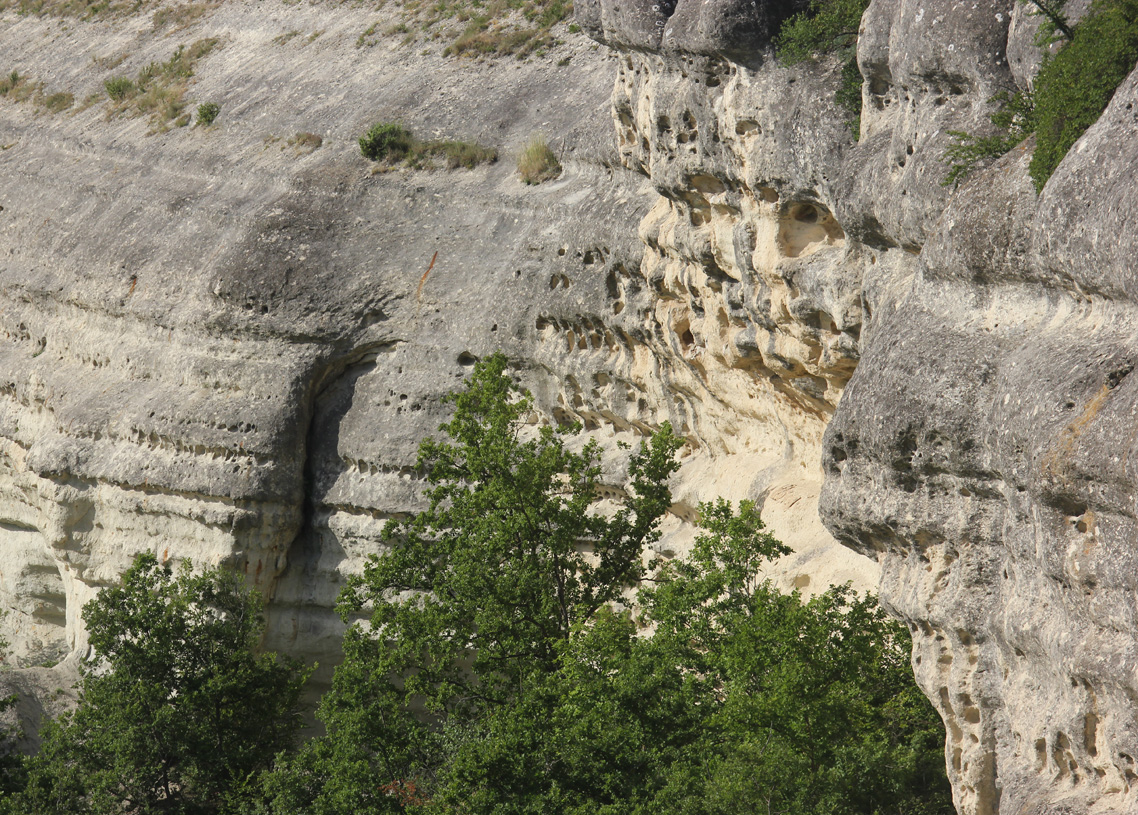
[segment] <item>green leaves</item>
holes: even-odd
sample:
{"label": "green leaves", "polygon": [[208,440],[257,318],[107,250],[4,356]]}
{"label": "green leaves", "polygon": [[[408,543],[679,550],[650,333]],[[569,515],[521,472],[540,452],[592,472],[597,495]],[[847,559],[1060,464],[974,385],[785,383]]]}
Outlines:
{"label": "green leaves", "polygon": [[1029,0],[1048,19],[1041,31],[1044,47],[1058,40],[1058,31],[1068,40],[1056,54],[1045,54],[1043,65],[1034,80],[1034,92],[1001,92],[988,101],[999,106],[991,116],[994,132],[978,137],[962,131],[947,131],[954,140],[942,158],[951,168],[942,185],[957,186],[979,163],[1002,156],[1034,133],[1037,140],[1028,171],[1039,193],[1071,147],[1102,114],[1117,88],[1138,62],[1138,0],[1098,0],[1075,26],[1068,25],[1062,13],[1062,4]]}
{"label": "green leaves", "polygon": [[47,727],[41,752],[29,762],[29,787],[17,800],[16,811],[42,813],[208,813],[244,810],[239,795],[250,775],[269,765],[275,752],[290,745],[299,726],[298,701],[304,677],[296,665],[269,654],[254,654],[263,628],[259,598],[232,572],[216,570],[194,576],[187,565],[177,576],[152,555],[139,555],[119,587],[105,589],[82,610],[91,644],[100,661],[84,671],[78,710]]}
{"label": "green leaves", "polygon": [[374,558],[342,594],[340,610],[352,624],[345,639],[345,657],[318,712],[328,732],[279,765],[266,784],[273,815],[339,815],[343,813],[438,813],[442,815],[728,815],[772,811],[801,815],[950,814],[939,720],[908,674],[908,635],[869,599],[841,586],[811,600],[781,594],[762,578],[763,564],[789,551],[765,529],[755,504],[718,501],[700,506],[702,530],[689,557],[644,571],[643,558],[672,499],[667,486],[680,442],[666,425],[631,457],[629,495],[620,507],[602,514],[598,502],[601,454],[594,443],[572,452],[567,431],[527,425],[532,399],[505,376],[506,359],[498,354],[478,364],[465,390],[453,396],[454,418],[442,426],[443,438],[422,443],[418,465],[429,481],[427,510],[412,518],[390,522],[385,534],[390,549]]}
{"label": "green leaves", "polygon": [[402,790],[408,782],[436,794],[443,790],[455,756],[470,748],[482,759],[486,733],[534,682],[557,672],[565,645],[641,581],[643,549],[656,538],[658,520],[671,504],[666,482],[677,466],[673,457],[681,443],[666,426],[631,457],[628,499],[611,515],[599,512],[600,450],[592,441],[574,453],[566,441],[581,429],[527,426],[533,400],[505,375],[506,359],[498,353],[477,365],[465,389],[449,397],[455,408],[453,419],[440,427],[444,438],[422,442],[418,465],[428,480],[428,508],[411,519],[390,521],[384,532],[389,551],[370,559],[362,575],[348,584],[339,604],[345,620],[367,618],[352,627],[345,639],[345,660],[319,710],[329,735],[297,761],[319,767],[323,786],[304,806],[331,810],[332,799],[359,812],[403,811],[398,796],[351,789],[347,779],[367,768],[380,785]]}
{"label": "green leaves", "polygon": [[819,54],[833,52],[856,44],[861,18],[869,4],[867,0],[812,0],[808,10],[794,15],[782,24],[776,42],[778,58],[789,64],[794,64],[814,57]]}
{"label": "green leaves", "polygon": [[989,103],[997,105],[990,117],[994,130],[990,135],[979,137],[957,130],[947,131],[953,142],[944,152],[942,160],[950,165],[949,173],[942,182],[942,186],[957,186],[982,162],[1002,156],[1031,135],[1036,130],[1035,102],[1033,94],[1020,92],[999,92],[989,99]]}
{"label": "green leaves", "polygon": [[1138,3],[1133,0],[1099,0],[1073,29],[1069,42],[1052,57],[1046,59],[1035,81],[1035,96],[1037,145],[1030,167],[1030,173],[1038,191],[1042,188],[1075,141],[1097,120],[1110,101],[1117,87],[1133,69],[1138,58]]}

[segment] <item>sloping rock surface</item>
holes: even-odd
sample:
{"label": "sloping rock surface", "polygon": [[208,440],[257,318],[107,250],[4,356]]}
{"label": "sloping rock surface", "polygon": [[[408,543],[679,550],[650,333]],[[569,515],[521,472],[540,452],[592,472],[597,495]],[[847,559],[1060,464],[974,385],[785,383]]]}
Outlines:
{"label": "sloping rock surface", "polygon": [[[8,612],[0,623],[17,665],[74,664],[88,653],[80,610],[99,588],[114,582],[138,551],[240,568],[267,598],[269,645],[320,663],[319,685],[338,661],[340,622],[332,609],[341,586],[376,551],[385,520],[419,507],[418,442],[445,418],[440,396],[457,388],[477,358],[502,348],[538,401],[537,423],[578,421],[614,455],[668,419],[688,440],[661,551],[682,552],[700,499],[756,497],[773,529],[799,550],[770,572],[780,583],[810,591],[848,579],[865,588],[876,580],[872,562],[838,545],[817,518],[822,432],[855,359],[858,287],[826,276],[844,241],[831,216],[803,209],[796,219],[725,189],[711,164],[698,182],[698,217],[671,199],[687,181],[650,178],[614,144],[609,96],[619,57],[560,24],[560,43],[544,56],[474,60],[443,56],[440,43],[366,34],[396,26],[396,11],[330,4],[228,2],[196,10],[158,2],[130,15],[81,19],[0,12],[0,69],[74,96],[75,106],[54,114],[33,99],[0,98],[0,592]],[[179,126],[117,108],[106,96],[104,81],[137,73],[209,37],[218,42],[194,64],[185,101],[221,106],[212,127]],[[471,170],[379,170],[361,156],[356,140],[374,121],[399,120],[421,137],[466,139],[499,149],[501,161]],[[546,135],[566,169],[560,178],[533,188],[518,180],[513,158],[536,132]],[[606,487],[619,497],[625,477],[616,458]],[[320,135],[318,150],[296,134]]]}

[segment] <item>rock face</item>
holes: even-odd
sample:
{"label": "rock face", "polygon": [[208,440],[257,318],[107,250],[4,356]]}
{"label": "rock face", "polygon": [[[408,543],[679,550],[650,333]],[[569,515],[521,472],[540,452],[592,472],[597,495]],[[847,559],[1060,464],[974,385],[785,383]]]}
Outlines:
{"label": "rock face", "polygon": [[[915,675],[947,721],[947,762],[961,813],[1133,812],[1137,806],[1136,628],[1134,419],[1138,393],[1130,376],[1136,363],[1134,266],[1138,75],[1126,80],[1103,117],[1080,141],[1039,196],[1026,173],[1032,144],[1024,144],[953,191],[942,186],[949,129],[983,134],[995,92],[1029,86],[1041,60],[1025,5],[874,0],[862,20],[856,55],[864,83],[860,140],[853,145],[838,126],[844,114],[830,105],[837,60],[788,69],[773,62],[761,38],[745,56],[727,39],[720,51],[665,21],[657,41],[638,40],[636,25],[601,6],[585,6],[588,31],[622,53],[613,109],[623,161],[648,174],[667,199],[642,224],[651,269],[655,255],[699,281],[697,268],[744,269],[744,290],[759,291],[743,318],[761,338],[755,359],[802,403],[815,404],[827,418],[821,514],[840,541],[880,562],[882,600],[913,630]],[[701,292],[702,316],[692,320],[677,303],[675,324],[732,350]],[[728,369],[746,354],[725,350],[717,356]],[[752,265],[720,261],[730,252]]]}
{"label": "rock face", "polygon": [[[687,177],[648,180],[630,157],[638,145],[613,143],[609,97],[618,56],[561,26],[566,41],[542,59],[469,61],[442,55],[441,46],[360,35],[397,24],[395,12],[327,6],[229,2],[183,19],[180,8],[156,3],[131,16],[80,20],[0,12],[0,67],[80,101],[57,114],[34,101],[0,97],[0,591],[7,612],[0,624],[18,665],[73,664],[87,653],[80,608],[143,550],[204,565],[227,563],[245,572],[267,597],[270,645],[320,663],[323,681],[338,659],[340,623],[332,609],[341,584],[377,550],[385,519],[418,506],[417,444],[445,418],[439,397],[457,387],[478,357],[503,348],[543,410],[537,421],[578,421],[610,450],[643,437],[667,418],[688,440],[661,551],[683,550],[700,499],[757,497],[773,530],[799,550],[771,572],[782,583],[811,591],[835,581],[876,582],[872,562],[839,546],[817,518],[822,434],[855,358],[858,314],[856,281],[836,277],[845,238],[829,213],[805,200],[789,215],[772,204],[771,191],[748,192],[707,155],[691,196]],[[221,106],[213,127],[177,127],[119,110],[105,97],[106,79],[133,75],[209,37],[218,41],[195,65],[186,101]],[[474,170],[374,171],[355,140],[378,120],[400,120],[424,138],[464,138],[498,148],[503,160]],[[527,188],[515,174],[514,155],[534,132],[547,135],[567,169],[555,182]],[[672,137],[702,150],[698,128],[719,126],[692,93],[692,114],[675,113]],[[640,81],[620,69],[630,105]],[[610,489],[623,489],[619,464],[612,469]],[[294,136],[320,134],[319,150]]]}
{"label": "rock face", "polygon": [[[415,447],[444,417],[439,401],[484,353],[505,349],[543,412],[535,421],[578,421],[610,450],[669,419],[688,441],[661,550],[682,551],[699,499],[757,497],[773,530],[798,550],[771,571],[780,583],[809,591],[833,582],[879,583],[882,601],[913,630],[917,679],[945,717],[955,801],[962,814],[1135,811],[1138,661],[1134,442],[1137,212],[1138,78],[1131,77],[1038,196],[1026,173],[1030,142],[951,189],[942,185],[950,129],[985,134],[996,92],[1030,86],[1041,59],[1028,6],[1007,0],[873,0],[863,18],[855,56],[864,81],[859,140],[833,100],[844,57],[788,66],[774,60],[771,39],[798,2],[582,0],[577,20],[603,47],[571,34],[541,60],[472,62],[359,34],[391,23],[391,10],[227,2],[171,29],[157,4],[127,19],[75,21],[0,13],[0,72],[14,68],[79,100],[205,36],[219,43],[196,67],[190,96],[222,106],[213,128],[165,129],[112,112],[105,100],[57,113],[0,97],[0,590],[7,613],[0,625],[21,665],[83,658],[81,606],[142,551],[240,567],[267,595],[271,646],[334,665],[340,627],[331,609],[342,580],[378,549],[384,519],[418,506]],[[425,136],[472,139],[499,148],[504,160],[472,171],[372,171],[354,142],[371,122],[397,118]],[[528,188],[517,179],[510,156],[536,131],[549,136],[567,170],[556,182]],[[324,145],[309,153],[287,142],[295,132],[320,133]]]}

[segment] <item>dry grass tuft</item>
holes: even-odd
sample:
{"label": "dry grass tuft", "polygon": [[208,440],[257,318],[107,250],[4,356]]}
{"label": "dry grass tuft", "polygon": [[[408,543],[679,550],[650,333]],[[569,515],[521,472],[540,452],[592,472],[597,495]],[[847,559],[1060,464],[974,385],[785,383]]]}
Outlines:
{"label": "dry grass tuft", "polygon": [[519,155],[517,167],[522,181],[527,184],[534,185],[557,178],[562,173],[562,168],[556,156],[548,145],[544,137],[539,134],[533,136]]}

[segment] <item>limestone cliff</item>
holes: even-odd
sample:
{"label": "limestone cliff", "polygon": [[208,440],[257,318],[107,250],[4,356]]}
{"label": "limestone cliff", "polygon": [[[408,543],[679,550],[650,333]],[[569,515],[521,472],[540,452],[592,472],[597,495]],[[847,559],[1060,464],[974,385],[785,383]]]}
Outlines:
{"label": "limestone cliff", "polygon": [[[608,97],[619,59],[562,23],[552,52],[527,59],[455,59],[429,38],[414,44],[373,33],[399,27],[396,9],[234,2],[220,5],[145,4],[132,13],[75,17],[0,12],[0,72],[17,71],[36,93],[0,95],[0,593],[9,612],[0,623],[18,664],[73,663],[87,652],[79,610],[100,587],[114,581],[138,551],[236,566],[268,597],[271,645],[320,662],[324,678],[337,660],[340,623],[331,609],[344,578],[377,550],[384,519],[417,506],[416,444],[443,420],[439,397],[457,387],[477,357],[503,348],[543,409],[536,421],[578,420],[613,452],[669,419],[689,439],[662,550],[682,550],[699,499],[758,497],[774,530],[798,548],[773,574],[807,591],[840,579],[873,585],[872,563],[838,545],[817,519],[822,431],[853,364],[858,288],[828,280],[843,239],[831,216],[807,208],[782,218],[767,200],[728,192],[711,166],[698,181],[697,215],[668,199],[686,187],[649,183],[639,166],[628,168],[613,143]],[[471,139],[499,149],[503,160],[471,170],[379,171],[361,156],[356,139],[376,120],[398,120],[425,137]],[[212,127],[190,126],[107,98],[106,80],[161,73],[193,56],[183,102],[218,104],[221,112]],[[533,133],[543,133],[561,155],[565,174],[535,188],[519,182],[513,157]],[[674,135],[703,143],[677,112]],[[75,104],[53,111],[50,98],[66,92]],[[619,464],[611,472],[611,490],[623,489]]]}
{"label": "limestone cliff", "polygon": [[[954,189],[942,186],[950,130],[985,133],[994,93],[1029,85],[1040,62],[1035,19],[1012,0],[873,0],[862,20],[856,59],[864,84],[859,139],[832,100],[843,64],[837,57],[788,67],[772,58],[771,35],[802,4],[729,0],[580,0],[577,21],[601,46],[560,27],[564,42],[529,60],[455,60],[434,43],[371,35],[396,21],[393,9],[235,0],[224,4],[144,5],[131,16],[78,19],[0,11],[0,73],[16,70],[42,84],[37,102],[0,96],[0,593],[8,613],[0,625],[23,666],[85,654],[80,607],[139,551],[238,566],[268,597],[271,645],[333,665],[339,628],[331,609],[341,581],[378,547],[383,520],[418,505],[415,447],[443,418],[438,401],[484,353],[505,349],[548,421],[578,420],[611,450],[669,419],[688,440],[662,550],[683,549],[698,499],[757,497],[774,532],[797,549],[772,572],[784,585],[871,584],[914,632],[916,676],[948,723],[947,759],[961,813],[1133,812],[1138,750],[1134,520],[1134,282],[1138,79],[1131,77],[1038,196],[1026,172],[1029,142]],[[168,127],[108,102],[103,84],[205,43],[186,93],[222,107],[213,127]],[[399,119],[425,136],[472,139],[498,148],[504,160],[474,170],[373,172],[354,140],[376,119]],[[567,170],[559,180],[530,188],[518,181],[511,156],[536,131],[550,138]],[[71,92],[77,104],[52,113],[49,92]],[[318,150],[294,135],[320,134]]]}
{"label": "limestone cliff", "polygon": [[[1029,85],[1041,59],[1027,7],[1009,2],[874,0],[862,20],[856,56],[864,82],[860,138],[855,145],[835,126],[844,114],[830,105],[837,65],[821,63],[790,70],[770,61],[771,22],[745,3],[719,5],[721,46],[693,34],[682,5],[668,18],[659,6],[591,3],[582,10],[591,34],[622,52],[613,108],[624,162],[649,174],[669,201],[660,207],[685,225],[659,241],[651,214],[642,228],[650,255],[699,257],[697,234],[717,259],[734,222],[776,239],[768,252],[750,253],[757,276],[776,293],[782,278],[787,312],[803,325],[788,333],[819,350],[795,377],[777,368],[777,342],[763,348],[763,360],[791,389],[830,402],[857,364],[825,431],[822,515],[839,539],[881,564],[881,599],[913,630],[915,675],[947,721],[947,762],[961,813],[1133,812],[1138,805],[1136,692],[1135,475],[1129,461],[1135,433],[1134,229],[1138,75],[1125,81],[1099,122],[1079,141],[1039,196],[1027,175],[1030,141],[954,190],[941,186],[949,130],[984,133],[993,94]],[[738,29],[751,32],[754,50],[740,52]]]}

